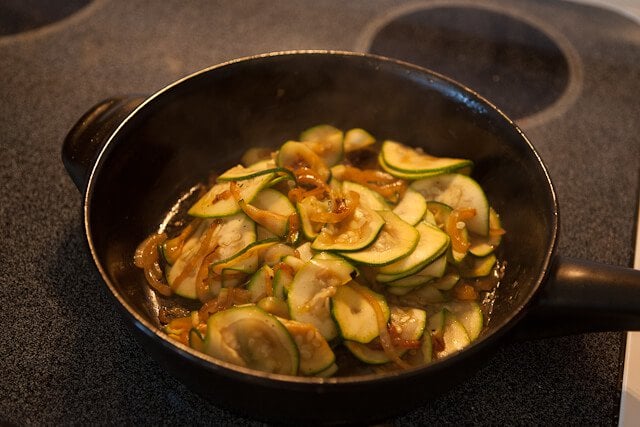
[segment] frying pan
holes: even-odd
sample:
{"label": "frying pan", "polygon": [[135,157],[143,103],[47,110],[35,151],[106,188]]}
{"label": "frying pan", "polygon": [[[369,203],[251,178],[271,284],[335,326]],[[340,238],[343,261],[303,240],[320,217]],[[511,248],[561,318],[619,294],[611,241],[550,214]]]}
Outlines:
{"label": "frying pan", "polygon": [[[640,329],[640,271],[565,258],[555,255],[559,215],[555,191],[542,159],[518,127],[487,100],[448,78],[417,66],[377,56],[333,51],[300,51],[268,54],[235,60],[195,73],[148,97],[129,96],[105,100],[89,110],[70,131],[62,147],[63,163],[83,196],[83,217],[89,253],[115,301],[143,345],[158,362],[195,391],[218,405],[259,419],[297,423],[329,423],[371,422],[403,413],[437,395],[468,376],[503,339],[593,331]],[[379,139],[394,139],[436,155],[473,159],[473,177],[480,182],[508,231],[498,255],[507,262],[506,274],[498,289],[491,317],[482,335],[467,348],[433,364],[403,372],[335,378],[302,378],[262,373],[221,362],[168,339],[161,331],[156,307],[164,302],[150,292],[141,271],[133,266],[132,257],[137,245],[156,228],[178,199],[213,170],[221,170],[235,164],[248,146],[274,147],[297,136],[301,130],[325,122],[341,128],[363,127]]]}

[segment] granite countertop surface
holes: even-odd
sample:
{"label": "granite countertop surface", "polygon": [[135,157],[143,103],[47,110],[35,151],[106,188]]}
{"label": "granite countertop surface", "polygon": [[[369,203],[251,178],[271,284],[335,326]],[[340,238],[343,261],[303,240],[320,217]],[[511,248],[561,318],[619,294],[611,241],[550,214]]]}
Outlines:
{"label": "granite countertop surface", "polygon": [[[90,106],[110,96],[134,93],[150,94],[177,79],[208,66],[241,56],[290,49],[325,49],[356,50],[370,22],[400,7],[430,6],[435,2],[363,1],[260,1],[226,2],[97,0],[58,23],[15,35],[0,36],[0,200],[1,242],[0,247],[0,301],[5,308],[0,314],[0,361],[3,373],[0,379],[0,421],[16,424],[227,424],[258,425],[262,423],[227,411],[201,399],[168,374],[138,344],[119,313],[85,250],[80,196],[59,159],[64,135]],[[546,162],[557,189],[561,212],[561,237],[558,250],[564,255],[624,266],[631,266],[638,192],[640,84],[640,26],[627,18],[590,6],[554,1],[492,1],[488,5],[522,11],[563,33],[581,57],[579,96],[554,118],[520,123]],[[506,343],[463,383],[443,395],[387,423],[400,425],[447,424],[586,424],[613,425],[617,423],[625,336],[621,331]]]}

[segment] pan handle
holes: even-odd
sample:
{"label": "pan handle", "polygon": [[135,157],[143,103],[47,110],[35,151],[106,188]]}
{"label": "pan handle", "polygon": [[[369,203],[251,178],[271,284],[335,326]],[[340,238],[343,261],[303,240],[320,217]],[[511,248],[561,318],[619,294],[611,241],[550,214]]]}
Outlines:
{"label": "pan handle", "polygon": [[129,114],[144,101],[147,97],[136,95],[109,98],[100,102],[87,111],[76,123],[67,135],[63,143],[62,152],[62,159],[66,169],[79,191],[83,194],[86,189],[90,172],[99,154],[113,133]]}
{"label": "pan handle", "polygon": [[538,298],[515,332],[517,337],[528,339],[592,332],[640,330],[640,270],[613,266],[594,262],[561,257],[557,257],[550,271],[549,279],[544,287],[540,290]]}

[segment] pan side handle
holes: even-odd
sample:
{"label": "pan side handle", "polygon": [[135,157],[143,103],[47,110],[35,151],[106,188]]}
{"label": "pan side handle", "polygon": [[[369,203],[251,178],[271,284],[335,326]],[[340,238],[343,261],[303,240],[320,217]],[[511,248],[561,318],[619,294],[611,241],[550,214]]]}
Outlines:
{"label": "pan side handle", "polygon": [[538,297],[525,318],[516,330],[517,337],[526,339],[594,332],[640,330],[640,270],[614,266],[593,262],[569,258],[557,257],[551,269],[547,283],[540,291]]}
{"label": "pan side handle", "polygon": [[79,119],[66,136],[62,148],[62,161],[69,175],[80,192],[85,192],[90,173],[101,151],[113,133],[126,117],[147,98],[143,96],[132,95],[106,99],[96,104]]}

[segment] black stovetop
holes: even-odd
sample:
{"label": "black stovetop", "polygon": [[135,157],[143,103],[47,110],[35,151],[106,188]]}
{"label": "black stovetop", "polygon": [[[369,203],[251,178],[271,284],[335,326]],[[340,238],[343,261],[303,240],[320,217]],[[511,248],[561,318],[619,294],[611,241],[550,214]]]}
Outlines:
{"label": "black stovetop", "polygon": [[[638,193],[640,62],[640,24],[606,9],[560,1],[491,0],[476,4],[469,1],[276,1],[211,2],[203,1],[124,2],[112,0],[73,1],[53,15],[43,1],[32,1],[0,4],[0,144],[3,161],[0,181],[2,240],[0,247],[0,300],[5,308],[0,315],[3,375],[0,380],[0,419],[17,424],[160,424],[251,424],[256,422],[228,412],[200,399],[161,369],[132,338],[84,250],[81,199],[59,160],[62,140],[75,121],[95,102],[119,94],[150,93],[191,72],[232,58],[271,51],[298,49],[328,49],[368,51],[412,61],[466,82],[516,118],[549,167],[560,201],[562,227],[559,251],[562,255],[627,266],[631,265]],[[395,424],[615,424],[618,418],[624,333],[591,334],[505,344],[468,381],[414,411],[388,422]]]}

